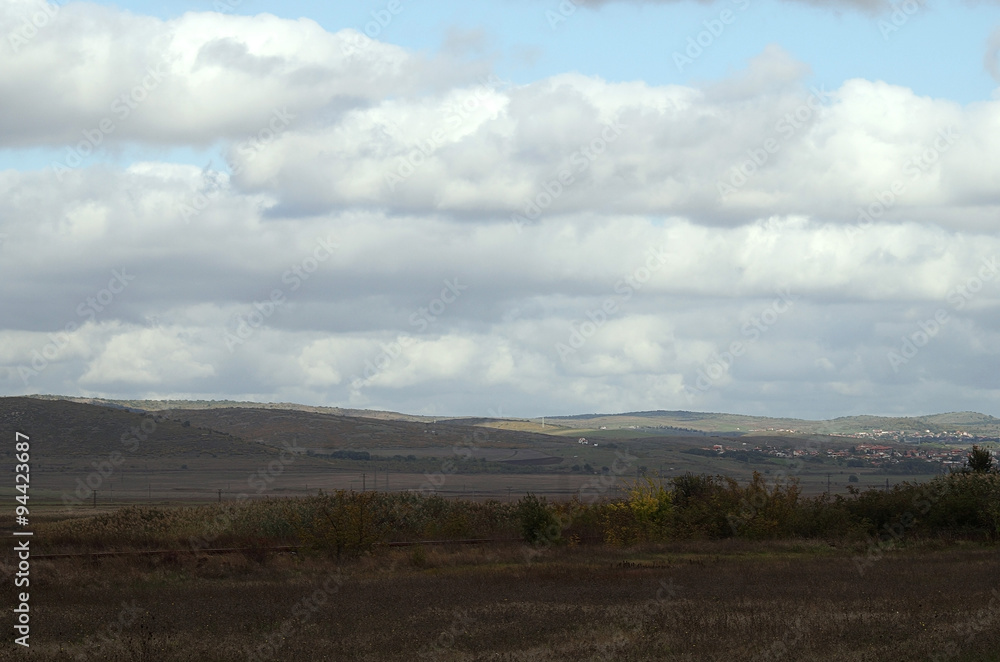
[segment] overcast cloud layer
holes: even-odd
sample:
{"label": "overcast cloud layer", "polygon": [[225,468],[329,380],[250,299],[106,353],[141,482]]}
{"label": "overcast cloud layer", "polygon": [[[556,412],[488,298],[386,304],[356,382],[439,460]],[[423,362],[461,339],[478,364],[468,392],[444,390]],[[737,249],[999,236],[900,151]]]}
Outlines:
{"label": "overcast cloud layer", "polygon": [[[685,409],[823,418],[861,413],[910,414],[972,409],[996,414],[1000,363],[1000,96],[962,103],[863,75],[822,84],[780,43],[773,43],[720,78],[663,85],[623,76],[614,81],[571,70],[524,83],[505,80],[487,58],[469,57],[456,31],[438,52],[418,51],[369,37],[358,24],[332,30],[313,20],[203,10],[165,19],[94,4],[0,0],[0,153],[47,155],[48,166],[0,169],[0,392],[287,401],[437,414],[529,416],[656,409]],[[981,75],[997,77],[998,29],[982,46]],[[814,2],[817,11],[871,12],[874,2]],[[217,155],[208,164],[182,155],[208,149]],[[603,11],[601,2],[580,2],[573,11]]]}

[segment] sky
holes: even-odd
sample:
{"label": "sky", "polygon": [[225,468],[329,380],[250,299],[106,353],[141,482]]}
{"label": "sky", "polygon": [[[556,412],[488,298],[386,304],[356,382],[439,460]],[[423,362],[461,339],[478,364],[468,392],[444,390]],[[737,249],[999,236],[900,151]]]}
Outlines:
{"label": "sky", "polygon": [[0,396],[40,393],[113,398],[231,399],[391,410],[430,415],[530,417],[651,410],[693,410],[819,419],[862,414],[911,415],[970,410],[1000,415],[1000,3],[860,0],[672,0],[486,0],[474,3],[385,0],[347,3],[247,0],[95,3],[0,0]]}

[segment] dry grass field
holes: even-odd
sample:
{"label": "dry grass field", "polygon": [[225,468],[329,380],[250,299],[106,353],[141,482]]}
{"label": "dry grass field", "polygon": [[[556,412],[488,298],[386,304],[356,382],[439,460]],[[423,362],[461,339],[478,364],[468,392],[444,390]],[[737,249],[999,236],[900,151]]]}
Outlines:
{"label": "dry grass field", "polygon": [[1000,559],[994,546],[926,544],[889,553],[860,576],[853,560],[856,550],[809,543],[726,541],[677,543],[628,551],[596,546],[564,547],[533,555],[520,545],[467,548],[389,548],[344,564],[306,555],[183,555],[153,558],[39,560],[33,564],[33,634],[30,655],[5,645],[0,660],[143,660],[224,662],[240,660],[708,660],[994,660],[1000,658]]}
{"label": "dry grass field", "polygon": [[[793,489],[758,475],[738,482],[712,476],[740,463],[682,453],[662,440],[630,440],[588,448],[560,438],[532,439],[528,432],[471,430],[421,422],[367,421],[307,412],[167,412],[177,419],[76,404],[9,397],[0,402],[0,422],[11,429],[32,421],[32,479],[31,650],[8,644],[0,649],[1,660],[144,662],[302,660],[872,660],[1000,660],[1000,518],[997,476],[955,476],[924,485],[852,493],[833,478],[832,498],[818,498],[829,475],[803,471]],[[567,461],[532,472],[508,465],[472,472],[455,459],[454,444],[465,440],[472,448],[563,455]],[[297,444],[328,437],[329,449],[363,448],[423,454],[396,465],[282,452],[282,426]],[[567,470],[568,461],[615,464],[617,449],[635,454],[635,465],[665,463],[677,476],[644,489],[629,469],[596,475]],[[508,544],[389,547],[386,542],[467,538],[516,538],[520,533],[543,547]],[[165,550],[167,554],[41,558],[58,552]],[[95,484],[97,508],[86,495],[66,505],[82,480]],[[887,531],[895,538],[870,560],[870,539]],[[13,554],[0,557],[0,578],[13,584]],[[565,497],[584,494],[602,497],[591,506],[571,505]],[[304,545],[295,554],[264,551],[272,545]],[[252,547],[245,552],[206,553],[217,547]],[[545,517],[563,517],[553,538]],[[127,435],[144,423],[149,429],[142,440]],[[100,469],[115,457],[125,458],[112,472]],[[874,476],[862,476],[859,487],[879,486]],[[537,503],[524,496],[529,490],[552,501]],[[14,526],[10,518],[0,528],[6,536]],[[7,632],[14,615],[5,610]]]}

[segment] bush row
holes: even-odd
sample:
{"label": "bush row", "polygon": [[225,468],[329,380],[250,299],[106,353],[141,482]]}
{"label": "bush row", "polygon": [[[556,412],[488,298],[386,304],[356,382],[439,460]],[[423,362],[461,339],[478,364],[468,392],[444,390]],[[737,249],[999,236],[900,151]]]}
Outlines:
{"label": "bush row", "polygon": [[516,502],[452,500],[409,492],[397,493],[338,491],[317,496],[169,509],[131,506],[89,518],[61,521],[38,533],[53,545],[93,548],[221,547],[247,545],[302,544],[338,557],[355,556],[386,542],[408,540],[451,540],[473,538],[520,538],[535,546],[600,541],[619,546],[693,538],[816,538],[859,540],[885,535],[960,537],[995,541],[1000,538],[1000,475],[993,473],[957,473],[937,477],[925,483],[901,483],[888,490],[849,488],[849,495],[804,497],[796,480],[768,482],[759,472],[745,485],[729,477],[686,474],[661,483],[648,478],[627,485],[624,498],[549,502],[530,494]]}

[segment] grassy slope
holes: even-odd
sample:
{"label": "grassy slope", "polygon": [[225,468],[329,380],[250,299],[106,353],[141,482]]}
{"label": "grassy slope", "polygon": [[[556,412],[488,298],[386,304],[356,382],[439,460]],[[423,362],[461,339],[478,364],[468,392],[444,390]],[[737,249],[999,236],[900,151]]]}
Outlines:
{"label": "grassy slope", "polygon": [[[558,428],[565,428],[568,434],[589,431],[594,434],[603,424],[610,429],[632,426],[667,426],[707,432],[744,432],[750,429],[773,428],[793,429],[803,433],[834,434],[849,434],[877,429],[922,432],[929,429],[933,432],[961,430],[984,436],[1000,436],[1000,419],[976,412],[954,412],[912,417],[892,417],[863,415],[819,421],[790,418],[776,418],[722,413],[677,411],[650,411],[625,413],[546,417],[544,429],[540,419],[525,419],[498,420],[467,418],[449,418],[449,422],[467,425],[479,424],[494,427],[559,435]],[[387,411],[346,409],[334,407],[320,407],[290,403],[264,403],[231,401],[149,400],[108,400],[59,396],[32,396],[47,399],[69,399],[90,404],[109,403],[153,411],[168,409],[217,409],[222,408],[275,409],[410,422],[435,422],[442,418],[419,416]]]}

